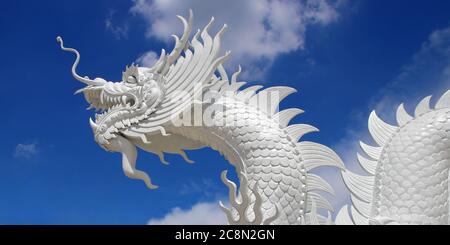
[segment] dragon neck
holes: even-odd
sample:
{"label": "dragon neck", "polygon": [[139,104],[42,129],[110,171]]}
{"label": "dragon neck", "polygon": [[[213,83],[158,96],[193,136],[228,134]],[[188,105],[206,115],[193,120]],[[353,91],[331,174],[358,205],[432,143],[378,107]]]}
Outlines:
{"label": "dragon neck", "polygon": [[[299,224],[302,219],[308,219],[314,202],[320,208],[332,209],[331,205],[324,199],[310,190],[319,189],[332,192],[332,188],[316,175],[308,173],[312,167],[305,163],[305,157],[317,158],[317,156],[309,156],[309,147],[323,152],[323,148],[313,148],[322,146],[318,144],[313,146],[309,145],[303,147],[297,141],[299,137],[293,137],[288,127],[281,126],[279,122],[253,106],[246,103],[228,98],[224,111],[215,112],[209,125],[187,126],[170,124],[165,127],[168,133],[182,136],[218,151],[235,167],[237,172],[243,174],[248,181],[246,190],[254,190],[261,196],[262,202],[261,208],[264,219],[268,219],[277,214],[278,218],[272,224]],[[255,213],[249,209],[246,213],[248,220],[255,219]],[[250,204],[255,205],[256,198],[250,194]],[[326,164],[322,163],[313,166],[326,165],[334,165],[333,160]],[[221,106],[223,101],[219,100],[215,105]]]}
{"label": "dragon neck", "polygon": [[[280,216],[274,223],[285,224],[295,224],[299,217],[306,212],[306,177],[307,173],[301,162],[301,157],[296,146],[296,142],[289,140],[287,135],[274,120],[270,120],[266,115],[251,107],[236,101],[231,107],[227,107],[223,114],[218,113],[213,118],[213,126],[202,125],[198,126],[177,126],[173,125],[165,127],[169,134],[180,135],[209,147],[221,153],[235,168],[238,174],[243,173],[248,179],[248,189],[253,189],[256,183],[258,193],[261,193],[263,213],[265,219],[273,216],[276,212],[276,203],[282,201]],[[271,129],[271,133],[261,134],[262,127]],[[248,211],[249,220],[254,219],[254,212]],[[250,202],[254,204],[256,198],[252,197]],[[257,120],[249,120],[249,118],[257,118]],[[288,191],[283,193],[282,188]]]}
{"label": "dragon neck", "polygon": [[[262,86],[252,86],[242,90],[237,90],[243,84],[235,82],[233,77],[232,83],[222,82],[218,97],[213,100],[204,99],[180,110],[171,109],[169,120],[161,123],[150,120],[123,132],[122,135],[133,144],[144,150],[158,155],[162,163],[167,163],[164,158],[164,153],[172,153],[179,154],[189,162],[184,150],[189,149],[193,150],[208,146],[220,152],[236,169],[240,181],[239,194],[235,199],[236,184],[230,182],[222,173],[222,179],[230,191],[230,204],[239,215],[237,221],[231,211],[223,206],[230,224],[304,224],[302,223],[319,224],[331,223],[331,214],[326,218],[316,214],[316,209],[334,210],[330,202],[315,191],[322,191],[334,194],[334,190],[325,180],[310,172],[315,168],[325,166],[344,168],[342,161],[333,150],[323,145],[306,141],[299,141],[305,134],[319,131],[315,127],[305,124],[288,125],[292,118],[304,111],[292,108],[277,112],[276,107],[282,99],[296,90],[288,87],[272,87],[258,91]],[[134,169],[133,163],[130,168],[137,173],[129,171],[128,176],[146,181],[147,185],[152,187],[149,176],[143,176]],[[119,147],[111,150],[126,154]],[[270,98],[267,104],[268,94],[279,94]],[[135,159],[134,155],[128,158]]]}

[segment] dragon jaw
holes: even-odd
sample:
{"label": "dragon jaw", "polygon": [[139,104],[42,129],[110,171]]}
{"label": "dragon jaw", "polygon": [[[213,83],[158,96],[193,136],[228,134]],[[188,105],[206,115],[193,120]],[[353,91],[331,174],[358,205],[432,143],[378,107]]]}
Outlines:
{"label": "dragon jaw", "polygon": [[139,68],[133,65],[124,72],[124,81],[115,83],[109,82],[99,86],[94,86],[90,85],[80,90],[84,95],[86,100],[90,105],[89,109],[94,109],[99,112],[95,116],[95,122],[90,118],[90,124],[94,133],[96,142],[108,150],[109,140],[117,137],[124,130],[144,119],[149,115],[154,112],[155,108],[161,101],[164,95],[163,89],[161,85],[161,80],[154,74],[149,72],[144,68]]}
{"label": "dragon jaw", "polygon": [[[77,92],[83,92],[88,103],[90,103],[90,107],[102,111],[102,113],[96,115],[95,122],[90,118],[90,123],[95,135],[95,140],[104,148],[108,151],[109,140],[117,137],[120,133],[133,124],[145,119],[156,110],[156,108],[162,101],[165,95],[166,86],[165,76],[170,68],[176,61],[180,57],[181,53],[189,47],[188,41],[192,27],[193,14],[190,9],[188,21],[179,15],[178,18],[183,22],[184,30],[181,39],[174,35],[175,41],[175,46],[172,52],[166,54],[163,49],[160,58],[152,68],[141,68],[133,65],[127,68],[123,74],[122,81],[118,83],[108,82],[101,78],[90,79],[89,77],[83,77],[77,74],[76,69],[80,60],[80,54],[76,49],[64,47],[63,39],[59,36],[56,38],[62,50],[74,53],[76,55],[76,59],[72,66],[72,74],[75,79],[87,85],[86,87]],[[224,28],[220,33],[223,33]]]}

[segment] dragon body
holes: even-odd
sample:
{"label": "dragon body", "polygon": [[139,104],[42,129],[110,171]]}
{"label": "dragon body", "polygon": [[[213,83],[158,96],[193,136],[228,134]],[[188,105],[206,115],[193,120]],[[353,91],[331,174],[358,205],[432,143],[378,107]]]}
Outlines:
{"label": "dragon body", "polygon": [[58,38],[62,49],[73,52],[78,56],[71,70],[75,78],[88,86],[80,90],[91,107],[105,111],[96,115],[96,119],[90,121],[97,143],[107,151],[122,153],[122,166],[125,173],[130,178],[143,180],[150,189],[157,188],[146,173],[136,169],[137,147],[149,152],[156,153],[165,164],[164,153],[173,153],[179,154],[191,163],[183,150],[210,147],[220,152],[235,168],[241,181],[239,196],[233,196],[237,186],[222,175],[224,181],[230,188],[230,201],[232,209],[221,206],[227,214],[230,224],[284,224],[327,223],[331,222],[316,213],[316,208],[333,209],[328,201],[314,191],[334,192],[325,180],[311,173],[312,169],[322,166],[332,166],[343,168],[343,164],[339,157],[330,149],[322,145],[311,142],[299,141],[304,134],[318,130],[314,127],[306,124],[287,125],[293,117],[303,112],[299,109],[289,109],[277,112],[279,101],[296,90],[288,87],[273,87],[261,90],[262,86],[257,85],[239,89],[247,83],[236,80],[241,69],[229,78],[222,65],[230,53],[219,57],[220,40],[226,25],[213,37],[207,33],[214,19],[202,30],[197,32],[188,43],[193,19],[191,10],[188,20],[178,16],[184,24],[184,32],[181,38],[175,36],[175,47],[169,55],[163,50],[159,61],[151,68],[132,66],[126,68],[121,82],[108,82],[101,78],[91,79],[79,76],[76,71],[80,56],[77,50],[64,47],[62,39]]}
{"label": "dragon body", "polygon": [[237,79],[241,68],[229,78],[223,66],[230,53],[219,56],[220,41],[226,25],[212,38],[208,32],[213,23],[213,19],[189,41],[193,19],[191,10],[188,20],[178,15],[184,26],[182,38],[175,36],[175,47],[169,54],[162,50],[159,60],[150,68],[132,65],[126,68],[120,82],[109,82],[101,78],[80,77],[76,71],[81,56],[77,50],[64,47],[62,38],[57,37],[62,49],[77,54],[72,69],[74,78],[88,85],[77,92],[83,93],[90,107],[101,111],[90,122],[96,142],[107,151],[122,153],[122,169],[129,178],[143,180],[149,189],[157,188],[147,173],[137,169],[137,148],[156,154],[165,165],[164,153],[180,154],[187,162],[191,162],[184,151],[208,147],[217,150],[234,166],[240,181],[239,190],[233,182],[227,179],[226,171],[222,172],[222,180],[228,186],[230,209],[221,204],[230,224],[332,224],[329,212],[327,218],[317,214],[317,208],[333,211],[333,206],[316,191],[334,193],[333,189],[324,179],[312,173],[313,169],[323,166],[340,168],[345,183],[352,194],[352,205],[343,207],[336,217],[335,224],[449,224],[448,170],[450,161],[450,91],[443,95],[432,110],[429,105],[430,97],[425,98],[416,108],[414,117],[409,115],[401,104],[397,113],[398,127],[383,122],[373,111],[369,119],[369,130],[378,146],[360,145],[367,156],[358,155],[359,161],[368,174],[364,176],[355,174],[346,169],[340,158],[329,148],[320,144],[301,140],[302,136],[310,132],[318,131],[315,127],[305,124],[288,125],[291,119],[304,111],[294,108],[278,111],[278,104],[296,89],[280,86],[263,89],[260,85],[249,86]]}
{"label": "dragon body", "polygon": [[402,103],[398,108],[396,116],[398,125],[394,126],[386,123],[379,118],[376,113],[372,112],[369,118],[369,130],[377,146],[370,146],[361,142],[361,147],[367,156],[358,155],[358,160],[367,173],[365,176],[357,175],[345,169],[342,173],[345,183],[352,194],[352,203],[349,213],[348,206],[343,206],[336,219],[337,224],[445,224],[449,224],[449,192],[450,142],[450,91],[447,91],[437,102],[434,108],[430,108],[430,102],[431,96],[425,97],[417,106],[413,116],[407,113]]}

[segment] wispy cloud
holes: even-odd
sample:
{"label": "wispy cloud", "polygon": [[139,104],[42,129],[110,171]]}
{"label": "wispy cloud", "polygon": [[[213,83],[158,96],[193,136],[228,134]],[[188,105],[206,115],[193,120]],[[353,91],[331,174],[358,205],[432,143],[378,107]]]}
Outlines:
{"label": "wispy cloud", "polygon": [[173,209],[162,218],[154,218],[149,220],[148,224],[151,225],[222,225],[227,224],[226,216],[219,208],[218,202],[201,202],[196,204],[189,209],[184,210],[177,207]]}
{"label": "wispy cloud", "polygon": [[197,0],[176,1],[172,0],[157,0],[153,1],[143,0],[135,0],[131,12],[144,18],[148,24],[147,37],[160,39],[168,43],[172,42],[171,34],[181,32],[181,26],[175,14],[187,15],[188,9],[192,7],[195,17],[195,29],[203,27],[213,15],[217,23],[212,33],[220,28],[223,23],[227,23],[229,27],[222,43],[224,50],[231,50],[233,54],[229,64],[233,70],[240,64],[245,67],[246,74],[251,74],[250,79],[258,79],[262,77],[273,62],[278,56],[304,48],[306,28],[312,24],[326,25],[336,21],[339,16],[338,9],[344,5],[346,1],[339,1],[332,3],[327,0],[306,0],[298,1],[288,0],[284,1],[276,0],[249,0],[245,1],[235,0],[226,1],[216,0],[205,1]]}
{"label": "wispy cloud", "polygon": [[124,24],[120,26],[113,23],[113,18],[116,12],[115,10],[110,10],[112,11],[109,11],[108,15],[105,20],[105,26],[106,30],[111,32],[117,40],[126,39],[128,38],[128,25],[126,24]]}
{"label": "wispy cloud", "polygon": [[139,57],[136,61],[140,66],[152,67],[157,61],[159,57],[157,53],[153,51],[148,51]]}
{"label": "wispy cloud", "polygon": [[217,197],[221,191],[221,189],[212,179],[208,178],[205,178],[198,181],[188,180],[184,183],[182,185],[179,189],[179,193],[182,195],[194,195],[199,196],[202,198],[217,198]]}
{"label": "wispy cloud", "polygon": [[39,153],[39,149],[37,143],[28,144],[24,144],[20,143],[15,147],[14,156],[14,157],[19,158],[24,158],[29,159],[38,154]]}

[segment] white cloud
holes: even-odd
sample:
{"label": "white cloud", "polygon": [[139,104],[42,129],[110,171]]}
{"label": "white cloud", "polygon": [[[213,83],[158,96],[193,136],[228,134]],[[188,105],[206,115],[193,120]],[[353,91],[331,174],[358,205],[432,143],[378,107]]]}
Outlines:
{"label": "white cloud", "polygon": [[229,63],[231,69],[235,69],[238,64],[242,65],[247,74],[251,74],[252,79],[261,78],[277,56],[304,48],[306,30],[308,25],[315,24],[325,25],[337,20],[338,16],[337,7],[343,5],[341,0],[332,5],[328,0],[306,0],[298,1],[288,0],[284,1],[276,0],[231,0],[227,1],[215,0],[204,1],[196,0],[177,1],[173,0],[135,0],[131,12],[144,18],[148,24],[147,37],[160,39],[168,43],[172,43],[171,34],[176,33],[181,33],[183,27],[175,16],[178,14],[186,16],[190,7],[194,10],[195,29],[204,27],[212,15],[216,20],[216,24],[211,33],[218,30],[224,22],[230,26],[223,40],[223,50],[231,50],[233,54]]}
{"label": "white cloud", "polygon": [[157,61],[159,57],[160,56],[156,53],[152,51],[148,51],[139,57],[136,61],[140,66],[152,67]]}
{"label": "white cloud", "polygon": [[38,147],[36,143],[31,143],[33,144],[18,144],[15,149],[14,153],[14,157],[21,158],[26,158],[28,159],[39,153],[39,151]]}
{"label": "white cloud", "polygon": [[170,212],[163,217],[158,219],[153,218],[147,223],[150,225],[222,225],[227,224],[226,216],[219,208],[218,202],[201,202],[196,204],[189,209],[183,210],[177,207],[172,209]]}
{"label": "white cloud", "polygon": [[116,12],[117,11],[111,10],[105,20],[105,26],[106,30],[111,32],[114,36],[115,38],[119,40],[128,38],[128,25],[124,24],[125,25],[120,26],[113,24],[113,18]]}
{"label": "white cloud", "polygon": [[[373,97],[369,99],[368,105],[361,110],[357,110],[353,112],[351,123],[347,129],[346,136],[339,141],[333,148],[338,152],[346,165],[351,171],[362,174],[365,174],[359,166],[356,157],[356,153],[361,151],[357,142],[361,140],[369,144],[375,145],[369,134],[367,127],[367,122],[370,111],[375,109],[378,115],[385,121],[396,126],[395,114],[397,106],[404,101],[405,107],[411,114],[419,100],[428,95],[432,95],[435,101],[442,93],[450,88],[450,27],[444,29],[433,31],[422,45],[421,49],[413,56],[411,63],[405,66],[398,77],[377,92]],[[337,185],[337,196],[340,200],[335,204],[341,204],[335,207],[339,210],[342,205],[348,198],[349,194],[346,188],[341,188],[343,185],[341,180]],[[333,173],[325,174],[327,179],[334,179]]]}

